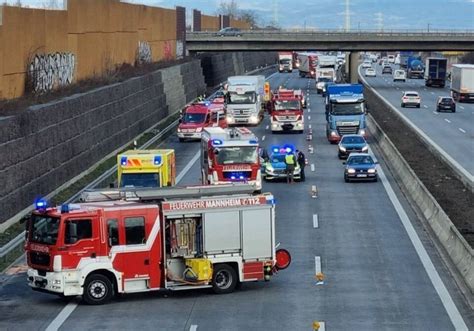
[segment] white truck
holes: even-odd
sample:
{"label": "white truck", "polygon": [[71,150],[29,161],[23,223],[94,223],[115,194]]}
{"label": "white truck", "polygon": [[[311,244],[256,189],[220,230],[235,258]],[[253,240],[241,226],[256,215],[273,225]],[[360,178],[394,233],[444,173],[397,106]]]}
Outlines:
{"label": "white truck", "polygon": [[293,68],[293,53],[291,52],[279,52],[278,55],[278,69],[280,73],[284,72],[284,71],[288,72],[292,72]]}
{"label": "white truck", "polygon": [[265,106],[264,90],[265,78],[263,75],[256,75],[252,76],[232,76],[228,78],[227,85],[227,91],[225,99],[226,116],[227,124],[232,125],[237,125],[241,124],[246,125],[257,125],[263,117]]}
{"label": "white truck", "polygon": [[455,101],[462,102],[474,102],[474,64],[456,64],[452,66],[451,81],[451,94]]}

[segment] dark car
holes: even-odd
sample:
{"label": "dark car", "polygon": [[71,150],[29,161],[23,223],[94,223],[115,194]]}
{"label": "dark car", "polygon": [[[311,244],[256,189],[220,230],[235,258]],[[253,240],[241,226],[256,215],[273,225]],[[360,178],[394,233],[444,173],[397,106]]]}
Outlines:
{"label": "dark car", "polygon": [[362,135],[352,134],[344,135],[338,145],[338,156],[340,159],[349,157],[348,156],[352,153],[356,152],[360,153],[360,152],[364,153],[368,151],[368,145],[366,141]]}
{"label": "dark car", "polygon": [[455,102],[452,97],[438,97],[436,105],[436,110],[437,112],[444,111],[450,111],[454,113],[456,110],[456,106]]}
{"label": "dark car", "polygon": [[377,181],[378,177],[376,168],[377,162],[367,153],[351,153],[348,158],[346,162],[344,162],[345,166],[344,174],[344,178],[345,182],[349,182],[353,180],[364,180]]}
{"label": "dark car", "polygon": [[382,70],[382,74],[392,74],[393,72],[392,67],[389,65],[385,65]]}
{"label": "dark car", "polygon": [[242,36],[242,32],[240,29],[231,27],[227,27],[220,30],[216,33],[216,36]]}

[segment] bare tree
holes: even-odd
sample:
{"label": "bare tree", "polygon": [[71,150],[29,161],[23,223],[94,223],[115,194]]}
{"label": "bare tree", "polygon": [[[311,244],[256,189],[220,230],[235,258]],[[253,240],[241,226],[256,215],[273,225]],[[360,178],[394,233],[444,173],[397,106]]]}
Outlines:
{"label": "bare tree", "polygon": [[239,11],[237,2],[234,0],[227,1],[221,0],[218,7],[217,13],[221,15],[226,15],[230,16],[234,18],[238,16]]}
{"label": "bare tree", "polygon": [[262,25],[263,26],[262,22],[257,22],[259,21],[259,17],[258,16],[255,12],[248,10],[241,10],[238,15],[239,19],[249,24],[251,28],[256,28],[260,26],[258,25]]}
{"label": "bare tree", "polygon": [[58,1],[59,0],[45,0],[43,3],[43,8],[48,9],[60,9],[61,7]]}

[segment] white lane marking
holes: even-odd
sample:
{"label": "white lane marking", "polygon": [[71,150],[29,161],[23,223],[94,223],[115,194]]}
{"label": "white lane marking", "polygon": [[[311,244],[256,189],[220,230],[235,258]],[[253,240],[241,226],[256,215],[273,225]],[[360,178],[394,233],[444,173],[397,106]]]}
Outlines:
{"label": "white lane marking", "polygon": [[309,123],[308,128],[311,129],[312,127],[311,123],[310,125]]}
{"label": "white lane marking", "polygon": [[264,141],[266,136],[264,136],[266,135],[262,136],[262,141]]}
{"label": "white lane marking", "polygon": [[399,87],[396,87],[397,90],[399,90]]}
{"label": "white lane marking", "polygon": [[319,322],[320,326],[318,331],[325,331],[325,322],[321,321]]}
{"label": "white lane marking", "polygon": [[[386,177],[383,170],[379,165],[378,169],[378,173],[384,187],[412,243],[422,263],[425,270],[442,302],[444,307],[450,318],[450,319],[456,330],[468,330],[468,329],[461,315],[458,310],[432,262],[414,228],[409,218]],[[373,157],[373,152],[369,152]]]}
{"label": "white lane marking", "polygon": [[459,108],[464,110],[465,108],[464,107],[460,105]]}
{"label": "white lane marking", "polygon": [[[46,331],[55,331],[59,329],[66,320],[78,306],[78,300],[73,300],[66,305],[49,325],[46,329]],[[189,171],[199,158],[200,156],[200,149],[193,157],[187,165],[181,171],[176,178],[176,184],[178,184],[182,179]]]}
{"label": "white lane marking", "polygon": [[315,170],[315,166],[316,165],[312,164],[311,164],[310,168],[311,166],[311,171],[314,172]]}
{"label": "white lane marking", "polygon": [[428,108],[428,106],[427,105],[423,105],[424,108]]}
{"label": "white lane marking", "polygon": [[311,112],[311,109],[308,108],[307,111],[310,112]]}
{"label": "white lane marking", "polygon": [[308,120],[311,120],[311,116],[309,114],[308,116]]}
{"label": "white lane marking", "polygon": [[313,214],[313,228],[319,228],[319,223],[318,216],[317,214]]}
{"label": "white lane marking", "polygon": [[76,299],[67,304],[56,317],[48,326],[45,331],[55,331],[59,329],[66,320],[78,306],[78,300]]}
{"label": "white lane marking", "polygon": [[436,93],[432,92],[430,93],[433,95]]}
{"label": "white lane marking", "polygon": [[464,129],[460,128],[458,128],[460,132],[461,130],[462,133],[466,133],[466,131]]}
{"label": "white lane marking", "polygon": [[268,130],[269,129],[269,125],[267,125],[265,129]]}
{"label": "white lane marking", "polygon": [[321,260],[320,256],[315,256],[315,274],[321,273]]}
{"label": "white lane marking", "polygon": [[444,120],[448,123],[451,123],[451,121],[445,118]]}
{"label": "white lane marking", "polygon": [[197,331],[198,327],[197,325],[191,325],[189,331]]}
{"label": "white lane marking", "polygon": [[439,115],[438,112],[434,111],[433,112],[435,115]]}

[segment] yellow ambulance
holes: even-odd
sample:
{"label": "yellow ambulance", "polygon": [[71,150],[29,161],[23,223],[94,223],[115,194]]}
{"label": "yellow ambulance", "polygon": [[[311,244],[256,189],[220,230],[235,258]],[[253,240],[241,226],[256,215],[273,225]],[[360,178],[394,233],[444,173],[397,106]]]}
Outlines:
{"label": "yellow ambulance", "polygon": [[158,149],[156,150],[129,150],[117,156],[118,174],[118,187],[155,187],[174,186],[176,177],[175,154],[174,150],[170,149]]}

